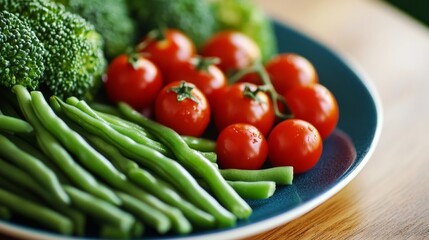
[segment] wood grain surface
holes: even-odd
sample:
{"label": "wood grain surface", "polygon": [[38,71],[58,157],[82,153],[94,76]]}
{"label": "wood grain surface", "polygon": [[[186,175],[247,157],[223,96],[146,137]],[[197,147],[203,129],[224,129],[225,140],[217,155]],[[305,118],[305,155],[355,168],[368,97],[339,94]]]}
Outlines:
{"label": "wood grain surface", "polygon": [[256,0],[270,15],[320,41],[359,65],[375,86],[381,99],[384,117],[382,134],[376,150],[366,166],[352,182],[336,195],[309,213],[284,225],[247,239],[429,239],[429,29],[382,1],[360,0]]}

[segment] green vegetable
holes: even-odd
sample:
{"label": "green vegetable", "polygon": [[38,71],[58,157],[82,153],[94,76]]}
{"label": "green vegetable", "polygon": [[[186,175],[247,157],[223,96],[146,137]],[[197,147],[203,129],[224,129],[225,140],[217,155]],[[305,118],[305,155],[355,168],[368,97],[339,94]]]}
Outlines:
{"label": "green vegetable", "polygon": [[[51,105],[55,105],[59,104],[63,112],[68,118],[77,123],[91,133],[100,137],[114,145],[125,155],[137,161],[143,166],[151,170],[179,189],[183,194],[195,204],[215,217],[217,221],[218,226],[231,226],[235,224],[235,217],[229,212],[224,209],[216,200],[200,187],[194,178],[179,164],[175,161],[146,146],[139,144],[116,131],[103,121],[94,118],[77,108],[71,105],[65,103],[56,98],[51,98]],[[131,188],[126,192],[132,195]],[[129,188],[133,185],[125,185]]]}
{"label": "green vegetable", "polygon": [[27,120],[34,126],[36,134],[37,141],[40,148],[50,159],[56,166],[58,166],[67,177],[73,181],[73,183],[92,194],[114,204],[119,205],[121,200],[109,189],[99,184],[97,180],[85,169],[78,164],[74,159],[53,136],[48,131],[37,117],[33,109],[30,93],[23,87],[18,85],[13,88],[13,90],[17,96],[18,101],[22,112]]}
{"label": "green vegetable", "polygon": [[171,222],[169,218],[163,213],[153,208],[149,205],[139,200],[134,197],[124,193],[118,192],[118,195],[121,199],[123,203],[123,208],[128,211],[133,213],[135,216],[146,224],[154,228],[159,233],[166,233],[171,227]]}
{"label": "green vegetable", "polygon": [[0,205],[0,219],[5,220],[9,220],[11,217],[11,213],[9,209],[10,208],[8,208],[4,206]]}
{"label": "green vegetable", "polygon": [[163,27],[167,27],[179,29],[186,33],[194,42],[197,46],[201,46],[215,31],[216,23],[209,4],[205,1],[199,0],[147,0],[128,0],[131,8],[136,16],[136,18],[140,24],[139,29],[141,29],[143,35],[156,28]]}
{"label": "green vegetable", "polygon": [[9,182],[13,183],[17,188],[21,188],[26,189],[26,191],[34,192],[35,193],[49,203],[52,203],[52,205],[65,206],[55,198],[52,198],[51,194],[43,187],[39,184],[31,177],[23,171],[15,166],[7,162],[0,158],[0,172],[1,176]]}
{"label": "green vegetable", "polygon": [[144,226],[141,222],[137,221],[136,221],[131,230],[127,232],[123,231],[119,229],[106,224],[103,224],[101,227],[99,236],[104,239],[122,239],[137,238],[141,236],[143,234],[144,230]]}
{"label": "green vegetable", "polygon": [[[99,171],[100,177],[110,185],[119,190],[129,194],[148,204],[164,213],[172,220],[174,229],[180,233],[188,233],[192,228],[190,224],[180,211],[175,208],[168,205],[134,185],[126,180],[125,176],[121,173],[100,153],[93,148],[78,134],[72,130],[62,121],[63,128],[61,132],[59,129],[59,125],[54,126],[54,130],[65,135],[65,127],[75,135],[69,142],[71,144],[72,141],[79,145],[80,152],[75,154],[82,154],[84,147],[86,152],[91,155],[86,155],[87,161],[94,157],[93,161],[102,158],[104,163],[96,167],[90,162],[91,167],[95,167],[93,171]],[[93,118],[88,116],[83,112],[76,108],[61,101],[55,97],[51,97],[52,105],[58,105],[64,114],[70,115],[70,108],[82,114],[86,117]],[[31,94],[34,103],[36,103],[41,107],[45,110],[52,111],[44,99],[40,92],[33,91]],[[39,115],[45,117],[45,121],[50,121],[47,113]],[[98,123],[96,118],[91,123]],[[63,135],[65,141],[67,141],[68,137]],[[108,173],[107,165],[111,169]],[[100,167],[104,167],[104,170],[100,171]],[[71,147],[76,148],[75,144],[70,146]],[[72,118],[73,122],[77,120]],[[114,169],[115,173],[110,171]],[[76,137],[80,139],[72,139]],[[103,124],[105,122],[99,122]],[[93,155],[94,154],[99,155],[97,156]]]}
{"label": "green vegetable", "polygon": [[33,131],[33,127],[27,122],[21,119],[16,118],[3,115],[0,112],[0,130],[5,131],[16,133],[29,133]]}
{"label": "green vegetable", "polygon": [[134,182],[169,204],[176,207],[181,210],[188,219],[194,224],[201,227],[205,228],[209,228],[214,226],[215,221],[213,216],[202,211],[192,204],[185,200],[167,184],[157,178],[147,171],[140,168],[134,168],[129,170],[127,176]]}
{"label": "green vegetable", "polygon": [[246,0],[210,0],[215,18],[218,24],[219,30],[223,30],[230,29],[237,30],[247,35],[255,41],[261,50],[263,61],[266,61],[277,52],[277,45],[274,30],[270,19],[260,7],[252,1]]}
{"label": "green vegetable", "polygon": [[25,199],[11,192],[7,191],[3,189],[0,189],[0,205],[4,206],[10,209],[12,213],[16,213],[28,219],[35,221],[52,230],[66,235],[70,235],[73,230],[73,224],[71,220],[56,212],[41,205]]}
{"label": "green vegetable", "polygon": [[271,181],[260,181],[254,182],[234,181],[228,181],[228,185],[229,183],[237,193],[242,197],[246,199],[265,199],[270,197],[274,194],[276,187],[276,183]]}
{"label": "green vegetable", "polygon": [[[78,235],[83,235],[86,221],[85,216],[81,213],[63,204],[52,197],[49,191],[48,191],[38,184],[28,175],[23,171],[8,163],[1,159],[0,160],[0,173],[2,178],[6,179],[13,184],[14,193],[26,198],[28,200],[30,199],[26,196],[31,192],[35,193],[38,197],[37,200],[32,199],[31,201],[41,203],[40,198],[44,200],[50,207],[63,214],[72,220],[74,227],[74,232]],[[20,193],[15,189],[24,189],[28,194],[24,194]]]}
{"label": "green vegetable", "polygon": [[282,167],[276,167],[264,169],[256,170],[227,169],[221,169],[220,172],[225,179],[232,181],[249,181],[247,182],[256,181],[272,181],[277,184],[288,185],[292,184],[293,176],[293,167],[287,166]]}
{"label": "green vegetable", "polygon": [[66,6],[66,9],[81,16],[94,25],[96,31],[102,35],[105,42],[104,51],[107,57],[111,59],[120,54],[126,52],[126,50],[134,44],[136,31],[134,22],[130,15],[126,0],[53,0]]}
{"label": "green vegetable", "polygon": [[111,163],[111,162],[93,148],[77,133],[68,127],[66,123],[59,118],[54,112],[44,98],[41,92],[37,91],[33,91],[31,94],[33,107],[36,114],[46,129],[60,141],[67,150],[74,154],[79,159],[81,164],[101,178],[106,181],[113,182],[121,182],[125,180],[125,176],[116,169]]}
{"label": "green vegetable", "polygon": [[132,227],[135,221],[134,217],[130,214],[124,211],[109,203],[99,199],[89,194],[70,186],[64,186],[65,190],[70,196],[72,200],[72,206],[80,210],[104,223],[108,224],[124,231],[129,231]]}
{"label": "green vegetable", "polygon": [[236,216],[239,218],[246,218],[251,214],[252,210],[248,204],[233,190],[223,178],[216,167],[202,155],[190,148],[177,132],[156,122],[150,120],[134,110],[129,106],[124,103],[119,103],[119,109],[124,116],[130,120],[150,130],[154,134],[167,146],[171,149],[180,163],[195,175],[205,180],[210,189],[221,203]]}
{"label": "green vegetable", "polygon": [[[5,11],[0,11],[0,82],[0,86],[11,87],[16,84],[20,84],[31,89],[36,89],[39,85],[45,69],[43,59],[45,55],[45,48],[36,36],[32,29],[26,21],[20,20],[18,16],[14,14]],[[1,1],[0,2],[0,10],[1,10]]]}
{"label": "green vegetable", "polygon": [[[89,97],[101,81],[101,76],[104,72],[106,66],[106,62],[103,52],[103,39],[95,30],[91,24],[78,15],[68,12],[62,6],[47,0],[0,0],[0,10],[5,10],[18,16],[18,18],[28,24],[44,47],[43,59],[45,68],[40,88],[60,97],[70,96]],[[32,70],[42,72],[42,69],[37,65]],[[33,44],[33,41],[27,44]],[[13,59],[5,59],[10,61]]]}
{"label": "green vegetable", "polygon": [[23,169],[37,181],[51,192],[55,198],[64,203],[67,204],[70,202],[69,196],[66,194],[54,172],[43,164],[40,160],[25,152],[20,149],[12,142],[5,136],[0,134],[0,156],[1,156],[17,165]]}
{"label": "green vegetable", "polygon": [[182,136],[183,139],[188,145],[190,147],[193,149],[198,150],[204,152],[215,152],[216,148],[216,142],[212,140],[208,139],[192,137],[193,136]]}
{"label": "green vegetable", "polygon": [[31,193],[26,190],[22,188],[17,188],[15,184],[15,183],[12,182],[6,179],[3,178],[5,177],[0,177],[0,189],[3,189],[22,197],[28,200],[29,201],[37,202],[39,200],[31,194]]}
{"label": "green vegetable", "polygon": [[[181,210],[186,217],[193,223],[199,226],[212,226],[214,222],[213,217],[197,208],[185,200],[171,188],[166,187],[164,183],[155,178],[146,171],[138,167],[137,163],[123,156],[116,147],[100,138],[85,131],[86,130],[79,129],[79,131],[75,125],[74,129],[82,135],[99,151],[109,158],[116,167],[126,174],[129,179],[166,203]],[[162,233],[162,228],[157,230]],[[133,171],[139,172],[137,174]],[[145,174],[142,177],[141,174]]]}

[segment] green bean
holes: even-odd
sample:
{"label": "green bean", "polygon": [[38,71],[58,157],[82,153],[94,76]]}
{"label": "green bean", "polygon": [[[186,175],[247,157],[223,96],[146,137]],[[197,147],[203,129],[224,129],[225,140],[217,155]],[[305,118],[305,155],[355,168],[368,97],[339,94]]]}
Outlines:
{"label": "green bean", "polygon": [[60,104],[63,111],[69,118],[78,123],[87,130],[109,142],[115,145],[123,154],[133,158],[143,165],[155,172],[162,177],[166,177],[170,183],[174,185],[182,191],[188,198],[193,200],[198,206],[214,216],[218,221],[219,226],[231,226],[235,224],[235,217],[229,212],[224,209],[216,200],[200,187],[194,178],[179,164],[175,161],[146,146],[137,143],[131,139],[119,133],[103,122],[91,117],[77,108],[62,102],[54,97],[53,100]]}
{"label": "green bean", "polygon": [[120,102],[119,109],[122,114],[132,121],[150,130],[157,135],[159,139],[173,151],[179,162],[192,172],[205,180],[214,194],[222,204],[239,218],[246,218],[251,215],[252,210],[250,206],[241,198],[223,178],[218,171],[206,158],[189,148],[185,141],[181,138],[179,134],[173,130],[160,124],[146,118],[126,104]]}
{"label": "green bean", "polygon": [[121,114],[115,107],[108,105],[97,102],[94,102],[90,103],[91,108],[95,109],[96,111],[106,113],[112,116],[120,116]]}
{"label": "green bean", "polygon": [[37,201],[37,197],[35,196],[26,189],[21,188],[17,188],[15,184],[12,182],[0,176],[0,189],[2,189],[6,190],[23,197],[28,200],[36,202]]}
{"label": "green bean", "polygon": [[9,209],[10,208],[8,208],[4,206],[0,205],[0,219],[4,220],[8,220],[10,219],[12,214],[11,213]]}
{"label": "green bean", "polygon": [[89,134],[84,131],[78,130],[78,132],[84,136],[95,148],[109,158],[117,168],[121,170],[129,179],[165,202],[181,210],[186,217],[194,224],[201,227],[212,227],[214,223],[214,217],[197,208],[192,204],[185,200],[173,190],[171,188],[167,187],[165,183],[156,178],[147,171],[139,168],[138,164],[128,158],[124,157],[115,146],[113,146],[102,139],[96,136]]}
{"label": "green bean", "polygon": [[54,172],[45,165],[38,159],[27,153],[18,148],[16,145],[3,135],[0,134],[0,146],[2,146],[0,149],[0,155],[17,165],[23,169],[42,185],[48,189],[53,195],[55,197],[66,204],[70,202],[68,195],[66,194]]}
{"label": "green bean", "polygon": [[217,154],[214,152],[200,152],[200,154],[201,154],[208,160],[212,163],[216,163],[217,161]]}
{"label": "green bean", "polygon": [[5,131],[15,133],[29,133],[33,131],[33,128],[28,122],[21,119],[0,114],[0,131]]}
{"label": "green bean", "polygon": [[[175,209],[173,209],[157,199],[149,196],[148,194],[142,191],[132,184],[127,184],[123,184],[115,185],[117,188],[129,193],[134,196],[138,198],[148,204],[152,206],[152,208],[157,209],[167,215],[172,219],[174,226],[178,232],[184,232],[190,231],[187,220]],[[70,123],[70,126],[87,139],[95,148],[106,156],[109,156],[109,158],[113,163],[115,167],[116,167],[125,173],[130,169],[139,167],[136,163],[124,157],[116,148],[99,137],[96,136],[82,130],[80,127],[73,123]]]}
{"label": "green bean", "polygon": [[129,137],[136,142],[142,144],[151,148],[167,156],[173,156],[170,150],[158,142],[151,139],[146,136],[145,132],[141,129],[131,128],[126,126],[125,124],[118,120],[114,121],[116,123],[111,123],[100,116],[94,111],[90,107],[85,101],[80,101],[75,98],[68,98],[67,103],[71,104],[89,115],[99,120],[104,121],[110,125],[114,129],[120,133],[124,135]]}
{"label": "green bean", "polygon": [[19,186],[37,194],[45,200],[54,204],[55,205],[63,205],[61,201],[59,201],[55,198],[52,198],[50,193],[47,191],[36,182],[35,182],[33,178],[20,169],[8,163],[0,158],[0,173],[3,178]]}
{"label": "green bean", "polygon": [[4,135],[20,149],[38,159],[50,169],[53,171],[61,183],[70,183],[69,179],[65,177],[57,166],[52,163],[52,161],[35,146],[21,138],[14,135]]}
{"label": "green bean", "polygon": [[66,192],[70,195],[72,202],[72,206],[97,219],[101,222],[105,223],[124,231],[129,231],[133,225],[135,221],[134,217],[128,213],[116,207],[116,206],[80,190],[70,186],[64,186]]}
{"label": "green bean", "polygon": [[53,136],[49,133],[36,116],[31,103],[32,102],[30,94],[24,87],[20,86],[21,87],[14,87],[13,90],[17,96],[18,102],[25,117],[34,127],[38,144],[42,150],[56,166],[60,168],[62,173],[64,173],[75,184],[79,187],[95,196],[99,197],[114,204],[119,205],[121,200],[109,189],[99,184],[97,180],[85,169],[78,164],[73,158]]}
{"label": "green bean", "polygon": [[100,228],[99,238],[100,237],[104,239],[126,239],[130,238],[130,231],[132,230],[126,231],[122,230],[115,227],[113,227],[109,225],[103,224]]}
{"label": "green bean", "polygon": [[138,168],[138,164],[123,156],[116,147],[109,143],[105,141],[101,138],[97,136],[88,133],[80,129],[76,131],[78,132],[83,136],[100,152],[106,156],[108,156],[110,161],[112,161],[113,165],[125,174],[130,169],[134,168]]}
{"label": "green bean", "polygon": [[230,186],[232,186],[235,191],[242,197],[246,199],[266,199],[270,197],[274,194],[276,187],[276,183],[271,181],[246,182],[242,181],[227,181]]}
{"label": "green bean", "polygon": [[[155,150],[159,152],[168,157],[172,157],[173,153],[166,146],[159,142],[153,139],[154,137],[150,138],[146,136],[148,135],[141,127],[140,129],[127,127],[110,123],[110,125],[113,129],[126,136],[127,136],[136,142],[142,144]],[[196,148],[200,148],[204,150],[208,150],[210,146],[203,146],[203,144],[209,145],[211,143],[207,143],[211,140],[194,138],[194,140],[190,140],[190,137],[186,137],[191,145],[191,146]],[[200,150],[201,154],[212,162],[216,162],[216,154],[213,152],[205,152]],[[75,106],[85,112],[88,111],[83,109],[80,104]],[[193,143],[190,142],[193,141]]]}
{"label": "green bean", "polygon": [[122,182],[125,180],[125,176],[121,173],[101,154],[95,150],[77,133],[68,127],[53,111],[45,100],[41,92],[34,91],[31,92],[32,102],[36,115],[47,129],[71,152],[74,153],[83,165],[105,181]]}
{"label": "green bean", "polygon": [[120,197],[123,202],[123,208],[130,212],[140,220],[149,226],[153,228],[159,233],[166,233],[171,227],[171,222],[169,218],[163,213],[153,208],[149,205],[139,200],[134,197],[124,193],[118,192],[118,196]]}
{"label": "green bean", "polygon": [[[145,129],[138,125],[115,115],[113,115],[100,111],[94,110],[101,118],[109,123],[113,126],[117,125],[131,130],[138,131],[140,135],[144,135],[148,138],[160,144],[157,138],[152,134]],[[190,136],[182,136],[182,137],[188,145],[191,148],[199,151],[211,161],[215,163],[216,157],[214,156],[215,146],[215,142],[209,139],[199,138],[194,137]],[[81,107],[76,106],[79,108]],[[161,150],[164,151],[166,150]]]}
{"label": "green bean", "polygon": [[29,201],[17,195],[3,189],[0,189],[0,204],[1,204],[9,208],[13,213],[17,212],[16,213],[43,225],[45,227],[52,230],[66,235],[70,235],[73,230],[73,224],[71,220],[56,212],[39,204]]}
{"label": "green bean", "polygon": [[145,230],[145,226],[142,222],[138,221],[137,220],[132,229],[131,235],[131,238],[138,238],[142,236]]}
{"label": "green bean", "polygon": [[[51,197],[51,194],[38,184],[28,175],[20,169],[0,159],[0,174],[2,178],[6,178],[9,182],[13,183],[14,192],[21,196],[23,196],[28,199],[28,193],[24,193],[16,192],[15,189],[24,189],[32,192],[36,194],[57,211],[58,211],[65,215],[71,219],[74,225],[75,229],[75,233],[78,235],[83,235],[85,226],[85,216],[81,213],[75,210],[70,208],[62,203]],[[37,200],[39,199],[30,198],[34,202],[41,202]],[[20,188],[16,188],[18,184]]]}
{"label": "green bean", "polygon": [[216,148],[216,142],[212,140],[208,139],[192,137],[193,136],[181,136],[186,143],[187,143],[190,148],[201,151],[202,152],[215,152]]}
{"label": "green bean", "polygon": [[129,170],[127,175],[130,179],[132,181],[146,189],[159,198],[169,204],[176,207],[181,210],[188,219],[195,225],[204,228],[210,228],[214,226],[215,220],[213,216],[201,210],[192,204],[186,201],[178,194],[174,190],[167,186],[164,182],[159,180],[146,170],[139,168],[135,168]]}
{"label": "green bean", "polygon": [[130,182],[123,182],[123,184],[114,187],[148,204],[154,208],[160,211],[164,214],[168,216],[172,223],[172,228],[173,226],[175,232],[182,234],[189,233],[192,229],[190,222],[185,217],[180,210],[176,208],[165,203],[154,196],[146,192],[134,184]]}
{"label": "green bean", "polygon": [[227,169],[221,169],[220,172],[225,179],[233,181],[249,181],[247,182],[256,181],[272,181],[277,184],[288,185],[292,184],[293,178],[293,167],[287,166],[281,167],[276,167],[264,169],[256,170]]}

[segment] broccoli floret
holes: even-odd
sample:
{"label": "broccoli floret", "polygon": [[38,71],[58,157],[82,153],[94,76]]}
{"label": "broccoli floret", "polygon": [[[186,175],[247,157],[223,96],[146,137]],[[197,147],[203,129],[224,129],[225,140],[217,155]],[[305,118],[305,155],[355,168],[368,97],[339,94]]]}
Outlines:
{"label": "broccoli floret", "polygon": [[208,2],[201,0],[128,0],[132,10],[134,10],[139,23],[140,23],[139,29],[143,30],[142,34],[159,27],[168,27],[180,29],[184,32],[193,40],[197,47],[200,47],[214,32],[216,28],[216,23]]}
{"label": "broccoli floret", "polygon": [[277,52],[277,45],[273,27],[270,19],[253,1],[245,0],[211,0],[214,15],[218,24],[219,30],[237,30],[247,35],[255,41],[261,50],[263,60],[266,61]]}
{"label": "broccoli floret", "polygon": [[22,21],[14,14],[4,11],[0,11],[0,18],[0,85],[7,87],[11,87],[17,84],[19,84],[33,90],[37,88],[44,72],[45,67],[43,61],[45,50],[43,46],[31,28],[26,22]]}
{"label": "broccoli floret", "polygon": [[100,80],[107,64],[102,50],[103,42],[101,36],[97,33],[92,25],[81,17],[68,11],[61,5],[56,4],[47,0],[0,0],[0,10],[4,10],[17,14],[21,20],[26,21],[30,26],[44,46],[47,53],[44,58],[45,68],[44,80],[41,86],[43,90],[47,90],[52,94],[62,97],[73,96],[84,97],[91,93]]}
{"label": "broccoli floret", "polygon": [[81,16],[90,22],[95,26],[95,30],[103,36],[105,42],[104,51],[107,57],[110,59],[124,52],[135,43],[135,25],[129,13],[128,5],[127,5],[126,0],[53,0],[64,5],[66,9]]}

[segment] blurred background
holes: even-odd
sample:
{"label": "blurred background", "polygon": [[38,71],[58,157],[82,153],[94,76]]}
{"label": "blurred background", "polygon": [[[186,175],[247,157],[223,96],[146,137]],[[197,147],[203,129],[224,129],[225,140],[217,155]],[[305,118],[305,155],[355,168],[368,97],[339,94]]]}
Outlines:
{"label": "blurred background", "polygon": [[429,1],[427,0],[386,0],[386,1],[412,17],[418,21],[419,21],[429,27]]}

